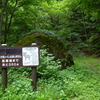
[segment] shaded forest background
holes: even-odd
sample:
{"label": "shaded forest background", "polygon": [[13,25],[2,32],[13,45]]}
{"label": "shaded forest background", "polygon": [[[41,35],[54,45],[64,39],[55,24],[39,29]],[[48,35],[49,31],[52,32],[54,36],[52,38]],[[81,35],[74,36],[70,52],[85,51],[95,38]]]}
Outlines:
{"label": "shaded forest background", "polygon": [[11,46],[18,42],[21,38],[24,35],[32,30],[37,32],[41,32],[46,31],[47,35],[50,32],[60,40],[64,43],[65,46],[69,48],[70,51],[83,51],[88,54],[93,55],[100,56],[100,10],[100,0],[92,1],[94,0],[1,0],[0,3],[0,43],[6,43],[10,46]]}
{"label": "shaded forest background", "polygon": [[[8,72],[8,86],[6,90],[2,93],[2,85],[0,85],[0,100],[16,100],[31,100],[99,100],[100,98],[100,41],[100,0],[0,0],[0,45],[3,43],[7,43],[8,46],[25,46],[35,41],[41,43],[45,44],[43,47],[47,49],[40,49],[40,65],[37,69],[37,78],[38,76],[37,85],[37,91],[33,93],[33,86],[30,85],[32,81],[30,78],[32,69],[29,67],[9,68],[7,74]],[[0,67],[0,84],[2,84],[2,70]],[[47,47],[54,52],[48,52]],[[50,53],[54,54],[52,57],[47,55]],[[97,56],[93,58],[91,55]],[[67,67],[71,65],[73,67]],[[55,59],[57,56],[57,60]]]}

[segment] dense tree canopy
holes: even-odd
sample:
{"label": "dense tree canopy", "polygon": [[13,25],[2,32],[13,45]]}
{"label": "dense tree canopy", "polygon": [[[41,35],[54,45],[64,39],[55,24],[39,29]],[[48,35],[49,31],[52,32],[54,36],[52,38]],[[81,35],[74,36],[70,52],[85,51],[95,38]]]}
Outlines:
{"label": "dense tree canopy", "polygon": [[65,46],[68,46],[72,51],[72,46],[74,49],[75,50],[81,50],[91,54],[95,54],[99,56],[100,56],[100,10],[100,1],[98,0],[95,1],[95,2],[92,0],[60,0],[1,0],[0,3],[0,39],[1,43],[6,42],[10,45],[12,45],[18,41],[18,39],[19,41],[21,36],[31,31],[32,30],[41,30],[41,29],[45,30],[45,29],[50,31],[54,33],[58,38],[59,39],[63,42]]}

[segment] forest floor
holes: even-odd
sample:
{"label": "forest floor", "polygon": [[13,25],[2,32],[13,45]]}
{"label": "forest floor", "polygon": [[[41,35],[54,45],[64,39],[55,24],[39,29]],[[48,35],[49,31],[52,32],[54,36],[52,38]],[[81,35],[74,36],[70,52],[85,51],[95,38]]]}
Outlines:
{"label": "forest floor", "polygon": [[91,57],[87,57],[85,58],[81,58],[81,61],[87,65],[87,67],[88,67],[94,71],[95,73],[100,74],[100,66],[99,68],[100,64],[100,58]]}
{"label": "forest floor", "polygon": [[100,73],[100,69],[99,71],[95,66],[91,64],[86,61],[85,62],[94,72],[99,73]]}
{"label": "forest floor", "polygon": [[[76,64],[64,70],[55,70],[55,73],[53,68],[57,66],[49,66],[49,67],[46,71],[46,72],[48,71],[44,77],[45,78],[38,78],[38,82],[37,83],[38,87],[36,92],[33,92],[33,86],[31,86],[31,80],[29,77],[28,71],[29,73],[30,71],[30,69],[25,69],[24,67],[16,68],[10,68],[8,71],[9,78],[8,83],[8,87],[5,92],[2,92],[2,86],[0,85],[0,100],[100,100],[100,58],[91,57],[87,57],[83,56],[85,57],[74,57],[74,63]],[[1,85],[1,75],[0,77],[0,83]],[[46,77],[49,76],[49,78]],[[50,74],[51,73],[53,74]]]}

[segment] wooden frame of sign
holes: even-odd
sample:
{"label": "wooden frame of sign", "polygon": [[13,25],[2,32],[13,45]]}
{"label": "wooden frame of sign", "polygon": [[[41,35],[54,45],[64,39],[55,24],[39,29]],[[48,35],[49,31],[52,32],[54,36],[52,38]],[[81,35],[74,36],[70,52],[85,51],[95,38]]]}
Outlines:
{"label": "wooden frame of sign", "polygon": [[34,87],[33,91],[34,90],[35,92],[36,88],[36,80],[37,82],[36,73],[36,66],[39,66],[40,58],[40,50],[38,46],[37,45],[33,45],[29,47],[4,47],[6,46],[0,47],[0,66],[2,69],[2,83],[3,89],[4,91],[6,87],[7,89],[7,68],[12,67],[32,67],[32,77],[33,81],[32,83]]}

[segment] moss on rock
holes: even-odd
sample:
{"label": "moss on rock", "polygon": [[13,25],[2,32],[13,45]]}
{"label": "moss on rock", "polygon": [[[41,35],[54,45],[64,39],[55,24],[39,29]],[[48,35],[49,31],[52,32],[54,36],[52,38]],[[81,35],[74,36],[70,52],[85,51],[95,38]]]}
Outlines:
{"label": "moss on rock", "polygon": [[63,43],[59,40],[51,36],[44,34],[40,33],[37,33],[33,34],[27,35],[23,37],[22,37],[20,41],[15,45],[20,46],[30,46],[32,42],[33,43],[38,43],[36,44],[40,46],[40,48],[46,48],[50,54],[51,52],[55,57],[55,59],[60,59],[63,66],[62,65],[62,69],[64,69],[67,67],[65,66],[70,66],[74,64],[72,57],[69,53],[68,55],[68,49],[64,47]]}

